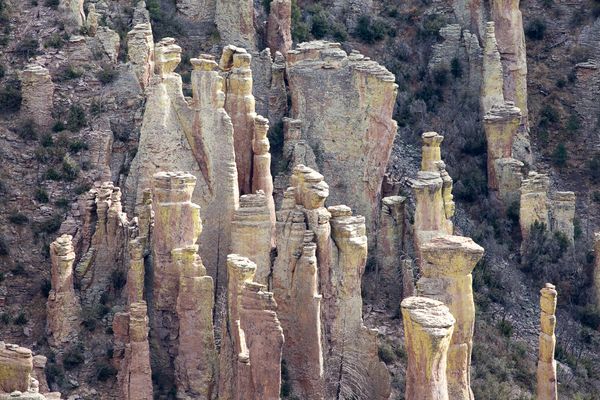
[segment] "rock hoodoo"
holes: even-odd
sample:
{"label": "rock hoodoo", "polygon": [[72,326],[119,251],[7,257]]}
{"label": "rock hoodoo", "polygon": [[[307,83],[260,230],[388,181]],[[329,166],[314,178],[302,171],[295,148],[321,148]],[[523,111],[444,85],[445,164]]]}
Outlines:
{"label": "rock hoodoo", "polygon": [[555,314],[557,302],[557,294],[554,285],[548,283],[541,290],[540,304],[541,310],[540,324],[541,324],[539,343],[539,353],[537,371],[537,399],[542,400],[557,400],[557,367],[554,359],[554,355],[556,343],[556,338],[554,333],[556,325],[556,318]]}
{"label": "rock hoodoo", "polygon": [[20,76],[22,89],[22,115],[31,120],[37,129],[45,130],[49,129],[52,122],[53,99],[54,91],[54,84],[48,70],[40,65],[31,64],[27,66]]}

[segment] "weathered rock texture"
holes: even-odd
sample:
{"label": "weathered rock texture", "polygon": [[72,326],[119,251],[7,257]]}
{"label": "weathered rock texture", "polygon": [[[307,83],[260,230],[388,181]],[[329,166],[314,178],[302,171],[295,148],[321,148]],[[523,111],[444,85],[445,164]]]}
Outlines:
{"label": "weathered rock texture", "polygon": [[490,111],[494,105],[500,105],[504,104],[503,79],[503,72],[501,59],[495,35],[495,26],[494,22],[487,22],[485,30],[483,60],[483,72],[481,96],[481,108],[484,115]]}
{"label": "weathered rock texture", "polygon": [[48,297],[47,306],[47,330],[50,344],[57,348],[61,348],[66,344],[76,341],[79,328],[81,307],[73,286],[73,265],[75,258],[75,254],[72,243],[72,237],[67,235],[63,235],[53,242],[50,246],[50,256],[52,261],[51,278],[51,290]]}
{"label": "weathered rock texture", "polygon": [[317,156],[317,163],[321,172],[325,175],[335,190],[332,199],[334,203],[346,203],[365,216],[370,233],[379,215],[381,185],[398,125],[392,118],[397,91],[394,75],[382,66],[356,52],[347,55],[338,44],[319,41],[299,44],[297,49],[287,52],[287,73],[292,104],[291,116],[302,121],[301,134]]}
{"label": "weathered rock texture", "polygon": [[79,26],[82,26],[86,19],[84,11],[84,0],[60,0],[59,7],[61,10],[65,11],[69,19],[70,19]]}
{"label": "weathered rock texture", "polygon": [[99,24],[99,20],[102,15],[96,11],[96,7],[95,4],[88,4],[88,13],[85,20],[85,26],[87,30],[87,34],[92,37],[96,34]]}
{"label": "weathered rock texture", "polygon": [[268,286],[270,280],[271,268],[272,228],[269,209],[266,196],[261,192],[256,193],[258,194],[241,196],[239,209],[235,212],[232,223],[231,253],[240,255],[248,258],[255,263],[257,268],[254,280],[256,282]]}
{"label": "weathered rock texture", "polygon": [[191,202],[196,179],[193,175],[186,173],[163,172],[154,175],[153,189],[154,227],[152,234],[153,277],[151,310],[150,314],[154,340],[152,344],[153,356],[163,370],[169,365],[173,366],[178,395],[184,398],[188,396],[195,398],[210,399],[215,394],[216,363],[212,319],[214,300],[213,284],[197,254],[196,242],[202,230],[199,206]]}
{"label": "weathered rock texture", "polygon": [[292,0],[271,0],[270,5],[270,10],[267,25],[267,43],[272,53],[280,52],[282,54],[286,54],[292,47],[291,22],[292,4]]}
{"label": "weathered rock texture", "polygon": [[[351,209],[345,206],[323,207],[329,193],[329,187],[323,180],[323,176],[312,169],[300,165],[295,168],[290,187],[287,191],[283,201],[282,209],[278,214],[278,257],[275,263],[273,281],[273,290],[280,309],[279,313],[286,338],[284,354],[294,394],[306,398],[328,398],[356,396],[360,399],[386,399],[389,395],[389,376],[384,364],[379,361],[377,354],[376,332],[368,330],[362,323],[361,279],[366,262],[367,250],[365,219],[361,216],[353,216]],[[323,294],[322,314],[318,321],[320,300],[318,293]],[[326,334],[322,339],[322,348],[314,347],[319,344],[321,327]],[[319,273],[319,293],[316,286],[316,277],[313,270]],[[311,356],[307,365],[304,358]],[[324,377],[321,372],[324,363]],[[310,305],[307,310],[306,299]]]}
{"label": "weathered rock texture", "polygon": [[231,44],[249,49],[255,49],[257,39],[254,24],[254,6],[252,0],[216,0],[215,21],[223,43]]}
{"label": "weathered rock texture", "polygon": [[464,27],[470,30],[480,37],[484,36],[484,26],[485,10],[483,2],[480,0],[453,0],[452,5],[456,16],[460,24]]}
{"label": "weathered rock texture", "polygon": [[528,127],[527,82],[527,67],[525,39],[522,16],[519,6],[520,0],[494,0],[491,4],[491,16],[495,24],[495,34],[503,68],[503,94],[505,100],[514,102],[515,106],[519,108],[522,114],[521,125],[514,143],[514,158],[532,165],[532,160]]}
{"label": "weathered rock texture", "polygon": [[47,130],[53,122],[52,115],[53,105],[54,85],[48,69],[38,65],[32,64],[27,66],[20,76],[21,81],[22,103],[22,115],[33,122],[36,128],[42,130]]}
{"label": "weathered rock texture", "polygon": [[[496,192],[501,200],[514,198],[519,189],[521,183],[522,175],[515,167],[524,165],[523,163],[513,158],[513,146],[521,120],[521,111],[510,102],[503,102],[498,104],[494,104],[486,114],[484,118],[484,127],[487,143],[487,158],[488,188]],[[514,176],[510,173],[514,171]]]}
{"label": "weathered rock texture", "polygon": [[544,224],[548,229],[550,225],[549,213],[550,205],[548,194],[550,182],[548,176],[544,174],[541,174],[531,171],[527,178],[523,180],[521,188],[520,207],[519,221],[523,240],[525,241],[528,237],[530,232],[531,226],[536,222]]}
{"label": "weathered rock texture", "polygon": [[555,314],[557,302],[557,294],[554,285],[548,283],[541,290],[540,304],[541,312],[540,324],[541,324],[539,343],[539,353],[537,371],[537,400],[557,400],[557,367],[554,359],[554,355],[556,344],[555,330],[556,324],[556,318]]}
{"label": "weathered rock texture", "polygon": [[408,357],[407,366],[405,399],[410,400],[448,400],[447,357],[455,322],[454,318],[447,307],[442,302],[423,297],[408,297],[401,302],[405,339],[405,345]]}
{"label": "weathered rock texture", "polygon": [[275,311],[277,307],[272,293],[265,292],[266,286],[253,282],[257,266],[247,258],[231,253],[228,257],[228,313],[225,332],[224,342],[221,348],[220,361],[221,368],[220,373],[219,398],[228,399],[257,399],[274,400],[279,399],[281,387],[281,366],[282,348],[284,340],[283,331]]}
{"label": "weathered rock texture", "polygon": [[205,223],[200,240],[200,253],[217,287],[222,289],[226,282],[226,256],[230,251],[231,220],[238,203],[238,184],[233,141],[233,125],[224,108],[223,78],[219,76],[218,67],[213,57],[205,55],[192,59],[192,84],[193,98],[189,102],[183,97],[181,76],[173,72],[180,61],[181,48],[175,44],[173,39],[164,39],[155,46],[155,73],[147,89],[148,96],[140,136],[140,144],[127,181],[129,207],[141,202],[143,189],[149,187],[152,174],[162,170],[178,170],[189,171],[198,181],[191,199],[201,207],[200,214]]}
{"label": "weathered rock texture", "polygon": [[452,234],[454,229],[451,219],[454,214],[455,206],[452,193],[453,181],[445,169],[445,165],[441,159],[441,151],[440,147],[443,137],[435,132],[427,132],[422,135],[423,140],[421,170],[412,182],[416,205],[414,220],[414,237],[417,253],[421,244],[425,243],[433,237]]}
{"label": "weathered rock texture", "polygon": [[45,370],[47,362],[47,357],[40,355],[34,355],[33,358],[33,371],[32,376],[38,381],[39,387],[39,391],[43,393],[50,392],[46,376]]}
{"label": "weathered rock texture", "polygon": [[440,301],[447,305],[456,321],[448,354],[448,365],[447,370],[449,399],[464,400],[474,399],[470,387],[470,370],[475,314],[472,286],[472,271],[483,255],[484,249],[476,244],[469,238],[457,236],[443,236],[431,240],[421,246],[420,251],[422,259],[421,272],[422,277],[418,280],[417,287],[419,295]]}
{"label": "weathered rock texture", "polygon": [[148,338],[148,324],[147,307],[144,301],[129,304],[129,311],[115,314],[113,321],[113,328],[115,340],[123,343],[119,372],[117,378],[120,391],[119,398],[126,400],[142,400],[151,399],[153,395],[150,362],[150,352]]}
{"label": "weathered rock texture", "polygon": [[120,38],[119,34],[115,31],[105,26],[98,26],[95,37],[100,44],[102,49],[106,54],[112,63],[116,63],[118,58],[119,51],[120,45]]}
{"label": "weathered rock texture", "polygon": [[193,20],[199,22],[215,22],[215,17],[216,5],[218,1],[214,0],[177,0],[176,3],[177,9],[180,13]]}
{"label": "weathered rock texture", "polygon": [[[582,63],[578,63],[575,67],[576,80],[575,85],[575,109],[577,113],[582,120],[582,126],[584,131],[594,131],[597,124],[597,116],[600,112],[600,105],[597,100],[600,93],[600,53],[595,58]],[[596,43],[595,40],[590,43]],[[596,50],[597,46],[593,45]],[[596,24],[599,28],[600,24]]]}
{"label": "weathered rock texture", "polygon": [[401,196],[391,196],[383,198],[381,212],[379,222],[379,228],[377,240],[377,257],[378,269],[377,284],[379,297],[386,300],[389,307],[396,309],[402,297],[402,286],[397,283],[402,281],[402,269],[398,262],[401,255],[405,248],[405,206],[406,198]]}
{"label": "weathered rock texture", "polygon": [[551,218],[552,224],[551,228],[553,232],[561,232],[572,244],[574,241],[574,225],[576,201],[576,196],[574,192],[556,192],[552,194],[551,203],[552,206],[551,211]]}
{"label": "weathered rock texture", "polygon": [[150,78],[153,73],[154,67],[154,46],[152,30],[150,23],[142,23],[134,26],[132,30],[128,32],[127,37],[128,60],[131,64],[142,89],[144,89],[149,83]]}
{"label": "weathered rock texture", "polygon": [[281,126],[284,118],[288,111],[287,89],[285,79],[285,67],[286,69],[285,59],[282,53],[276,51],[271,70],[271,77],[270,90],[268,100],[268,116],[269,122],[272,127]]}

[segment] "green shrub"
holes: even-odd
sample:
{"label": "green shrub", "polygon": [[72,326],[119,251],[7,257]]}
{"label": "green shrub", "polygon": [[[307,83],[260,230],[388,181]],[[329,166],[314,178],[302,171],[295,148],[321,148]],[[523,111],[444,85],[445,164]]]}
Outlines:
{"label": "green shrub", "polygon": [[96,377],[98,381],[104,382],[111,378],[115,377],[117,374],[117,369],[111,365],[107,363],[101,363],[96,366]]}
{"label": "green shrub", "polygon": [[[90,113],[95,116],[99,115],[104,112],[108,110],[105,104],[102,99],[96,98],[94,98],[91,103],[90,108]],[[191,79],[191,74],[188,73],[188,74]],[[182,77],[183,79],[183,75],[182,73]]]}
{"label": "green shrub", "polygon": [[48,169],[45,175],[45,179],[49,180],[58,181],[62,178],[61,174],[53,168],[52,167]]}
{"label": "green shrub", "polygon": [[51,284],[50,280],[46,279],[44,279],[41,284],[40,287],[40,293],[46,298],[48,297],[52,287],[51,288]]}
{"label": "green shrub", "polygon": [[16,56],[26,59],[30,57],[34,56],[38,54],[38,50],[39,44],[38,40],[32,37],[26,37],[19,42],[16,46],[13,52]]}
{"label": "green shrub", "polygon": [[89,184],[82,184],[75,187],[74,192],[78,195],[80,195],[90,190],[91,189],[91,185]]}
{"label": "green shrub", "polygon": [[63,365],[65,369],[70,370],[74,369],[74,368],[83,363],[84,359],[83,354],[83,349],[80,345],[70,349],[64,354],[63,361]]}
{"label": "green shrub", "polygon": [[11,223],[15,225],[23,225],[29,222],[29,221],[28,217],[24,214],[20,212],[12,212],[8,219]]}
{"label": "green shrub", "polygon": [[109,66],[104,66],[96,75],[97,79],[104,85],[106,85],[115,81],[118,76],[118,71],[115,69]]}
{"label": "green shrub", "polygon": [[572,114],[568,119],[565,127],[566,127],[567,131],[573,134],[579,131],[581,127],[581,123],[580,119],[576,114]]}
{"label": "green shrub", "polygon": [[540,113],[540,120],[538,124],[541,127],[546,127],[559,121],[559,113],[552,105],[546,104],[542,109]]}
{"label": "green shrub", "polygon": [[596,153],[591,159],[587,161],[586,166],[587,166],[588,174],[592,182],[596,183],[600,182],[600,153]]}
{"label": "green shrub", "polygon": [[429,15],[425,16],[418,32],[418,36],[423,39],[435,38],[438,37],[440,29],[447,24],[446,18],[441,15]]}
{"label": "green shrub", "polygon": [[396,355],[392,347],[392,346],[387,343],[381,343],[378,348],[378,352],[379,358],[382,361],[387,364],[389,364],[395,361],[396,359]]}
{"label": "green shrub", "polygon": [[43,220],[35,224],[33,228],[34,229],[34,233],[39,234],[41,233],[50,234],[54,233],[59,230],[63,220],[62,216],[58,214]]}
{"label": "green shrub", "polygon": [[310,40],[310,33],[308,25],[302,20],[302,15],[301,10],[297,3],[297,0],[292,0],[291,7],[292,7],[291,22],[291,31],[293,40],[298,43],[304,42]]}
{"label": "green shrub", "polygon": [[56,121],[52,127],[52,131],[55,132],[60,132],[65,130],[66,129],[65,124],[61,121]]}
{"label": "green shrub", "polygon": [[70,205],[70,200],[64,197],[61,197],[57,199],[54,204],[58,207],[67,209]]}
{"label": "green shrub", "polygon": [[4,87],[0,88],[0,113],[5,112],[15,112],[19,110],[21,106],[22,99],[20,82],[16,80],[8,81]]}
{"label": "green shrub", "polygon": [[21,312],[13,322],[16,325],[22,326],[27,324],[28,320],[24,313],[22,312]]}
{"label": "green shrub", "polygon": [[388,29],[386,25],[382,21],[378,20],[373,21],[369,15],[363,15],[358,18],[355,34],[359,39],[365,43],[374,43],[383,39],[386,34]]}
{"label": "green shrub", "polygon": [[55,9],[58,9],[59,4],[59,0],[45,0],[45,6]]}
{"label": "green shrub", "polygon": [[5,72],[5,68],[3,64],[0,64],[0,79],[1,79],[5,76],[6,70]]}
{"label": "green shrub", "polygon": [[545,21],[538,18],[536,18],[527,25],[525,29],[525,34],[529,39],[534,40],[541,40],[544,38],[547,27]]}
{"label": "green shrub", "polygon": [[25,140],[36,140],[37,138],[37,131],[32,120],[28,119],[20,124],[16,131],[19,137]]}
{"label": "green shrub", "polygon": [[54,362],[48,363],[45,369],[45,373],[48,384],[53,385],[61,385],[64,380],[64,371],[58,366]]}
{"label": "green shrub", "polygon": [[589,304],[579,309],[578,314],[578,318],[582,324],[592,329],[597,330],[600,326],[600,311],[595,305]]}
{"label": "green shrub", "polygon": [[270,12],[270,6],[271,0],[262,0],[262,4],[266,14],[268,15]]}
{"label": "green shrub", "polygon": [[51,147],[54,145],[54,141],[52,135],[50,134],[43,134],[40,140],[40,144],[45,148]]}
{"label": "green shrub", "polygon": [[117,290],[119,290],[125,286],[126,282],[126,276],[124,272],[119,270],[113,270],[111,274],[111,278],[112,286]]}
{"label": "green shrub", "polygon": [[556,87],[560,89],[563,89],[566,85],[566,80],[562,78],[559,78],[556,82]]}
{"label": "green shrub", "polygon": [[61,35],[57,33],[54,33],[44,41],[44,47],[46,48],[51,47],[53,48],[60,49],[64,46],[65,42],[65,38]]}
{"label": "green shrub", "polygon": [[4,236],[0,235],[0,256],[6,256],[10,254],[9,246]]}
{"label": "green shrub", "polygon": [[43,188],[38,188],[36,191],[34,196],[35,200],[41,203],[48,203],[49,199],[49,196],[47,191]]}
{"label": "green shrub", "polygon": [[508,338],[512,337],[512,336],[514,329],[513,324],[509,321],[503,318],[502,320],[498,322],[497,327],[500,332],[504,337]]}
{"label": "green shrub", "polygon": [[568,152],[564,144],[560,142],[554,150],[552,154],[552,160],[555,166],[559,167],[563,167],[566,166],[569,156],[568,157]]}
{"label": "green shrub", "polygon": [[331,33],[333,37],[336,41],[342,42],[347,40],[348,39],[348,35],[346,27],[343,23],[338,22],[334,22],[331,28]]}
{"label": "green shrub", "polygon": [[323,11],[317,13],[312,16],[312,21],[311,32],[313,36],[317,39],[321,39],[329,34],[330,28],[329,30],[330,25],[326,13]]}
{"label": "green shrub", "polygon": [[4,313],[0,314],[0,323],[1,321],[4,325],[8,325],[11,321],[11,318],[9,314],[7,313]]}
{"label": "green shrub", "polygon": [[66,181],[70,182],[75,180],[79,174],[79,168],[77,164],[70,157],[66,156],[63,160],[62,165],[62,178]]}
{"label": "green shrub", "polygon": [[457,57],[454,57],[451,62],[451,67],[450,69],[452,74],[455,79],[462,78],[463,74],[463,69],[462,65]]}
{"label": "green shrub", "polygon": [[60,81],[66,81],[80,78],[83,74],[83,70],[77,68],[69,64],[61,69],[58,73],[57,76],[57,80]]}
{"label": "green shrub", "polygon": [[84,109],[80,105],[75,104],[70,107],[66,126],[69,130],[73,132],[77,132],[87,124],[86,117]]}
{"label": "green shrub", "polygon": [[81,140],[77,139],[70,142],[69,143],[68,148],[69,146],[69,151],[73,153],[77,153],[82,150],[86,150],[89,148],[88,147],[87,143]]}
{"label": "green shrub", "polygon": [[432,71],[432,75],[433,81],[438,87],[442,87],[446,85],[448,81],[448,72],[449,72],[447,68],[443,66],[441,66],[436,68]]}

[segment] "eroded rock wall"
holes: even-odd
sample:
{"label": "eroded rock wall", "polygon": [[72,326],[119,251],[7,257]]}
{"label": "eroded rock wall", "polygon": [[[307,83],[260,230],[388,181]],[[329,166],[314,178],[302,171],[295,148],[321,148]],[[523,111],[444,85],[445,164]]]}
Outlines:
{"label": "eroded rock wall", "polygon": [[20,76],[21,82],[22,99],[21,112],[25,119],[30,119],[38,130],[47,131],[52,123],[54,84],[48,70],[40,65],[31,64],[27,66]]}

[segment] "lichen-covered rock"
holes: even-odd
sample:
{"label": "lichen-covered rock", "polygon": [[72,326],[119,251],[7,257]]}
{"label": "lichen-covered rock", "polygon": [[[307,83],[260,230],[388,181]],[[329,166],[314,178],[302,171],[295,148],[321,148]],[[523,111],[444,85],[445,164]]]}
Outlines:
{"label": "lichen-covered rock", "polygon": [[520,208],[519,219],[522,237],[524,242],[529,236],[531,225],[537,222],[545,225],[548,230],[550,227],[550,221],[549,217],[550,205],[548,194],[550,182],[548,176],[531,171],[526,179],[522,181],[520,201]]}
{"label": "lichen-covered rock", "polygon": [[442,302],[447,305],[456,321],[448,354],[448,365],[447,369],[449,398],[459,400],[472,400],[473,396],[470,386],[470,372],[475,313],[472,284],[472,272],[478,261],[482,258],[484,249],[475,243],[470,238],[448,235],[435,238],[422,245],[420,251],[423,261],[421,265],[421,277],[417,283],[418,295],[428,297]]}
{"label": "lichen-covered rock", "polygon": [[423,297],[408,297],[402,301],[401,306],[405,337],[405,345],[408,357],[407,366],[405,399],[410,400],[449,400],[447,374],[447,356],[453,331],[455,320],[448,308],[442,302]]}
{"label": "lichen-covered rock", "polygon": [[78,26],[83,26],[86,19],[84,11],[84,0],[60,0],[59,4],[59,8],[65,12],[68,18],[74,22]]}
{"label": "lichen-covered rock", "polygon": [[281,126],[283,119],[288,112],[287,89],[285,81],[285,59],[281,52],[276,52],[271,71],[271,76],[270,89],[268,101],[268,119],[271,127]]}
{"label": "lichen-covered rock", "polygon": [[147,90],[148,96],[141,131],[139,148],[131,167],[127,182],[129,207],[141,201],[143,190],[150,186],[151,175],[162,170],[178,170],[189,171],[198,181],[191,199],[202,208],[200,212],[204,223],[200,244],[200,253],[209,273],[213,277],[215,286],[219,289],[224,287],[226,274],[225,256],[230,251],[231,219],[238,203],[238,184],[233,141],[233,125],[224,108],[223,78],[219,77],[218,67],[213,57],[205,55],[192,59],[192,87],[193,97],[189,102],[183,95],[181,77],[173,71],[180,61],[181,48],[175,44],[173,39],[166,38],[155,46],[156,76],[152,78]]}
{"label": "lichen-covered rock", "polygon": [[180,13],[193,20],[199,22],[214,22],[215,18],[216,4],[219,2],[215,0],[177,0],[176,3],[177,9]]}
{"label": "lichen-covered rock", "polygon": [[47,357],[40,355],[34,355],[33,358],[33,371],[32,376],[38,381],[39,387],[39,392],[46,393],[50,392],[46,376],[46,372],[45,370],[47,362]]}
{"label": "lichen-covered rock", "polygon": [[99,24],[99,20],[102,16],[96,10],[95,4],[88,4],[88,13],[86,17],[85,24],[86,29],[87,27],[87,34],[92,37],[96,34]]}
{"label": "lichen-covered rock", "polygon": [[270,280],[271,268],[272,227],[267,198],[262,191],[252,195],[244,195],[240,197],[240,206],[234,215],[232,222],[232,230],[231,253],[240,255],[248,258],[256,264],[257,268],[254,281],[264,285],[268,285]]}
{"label": "lichen-covered rock", "polygon": [[576,196],[574,192],[567,191],[569,192],[557,192],[553,193],[551,201],[551,210],[552,224],[551,228],[553,232],[560,232],[567,238],[570,243],[574,243],[574,225],[576,201]]}
{"label": "lichen-covered rock", "polygon": [[65,344],[74,342],[77,338],[79,328],[81,308],[79,300],[76,296],[73,284],[73,265],[75,258],[75,254],[72,243],[72,237],[68,235],[63,235],[54,241],[50,246],[50,256],[52,261],[51,278],[51,290],[48,297],[47,306],[47,330],[50,344],[57,348],[62,348]]}
{"label": "lichen-covered rock", "polygon": [[[597,116],[600,112],[600,105],[597,100],[600,93],[600,54],[596,59],[592,59],[582,63],[578,63],[575,67],[575,73],[576,77],[575,86],[575,109],[577,113],[582,120],[582,126],[584,130],[594,130],[597,123]],[[595,25],[600,29],[600,24],[596,23]],[[594,48],[598,47],[594,45]]]}
{"label": "lichen-covered rock", "polygon": [[254,6],[252,0],[218,0],[216,3],[215,18],[214,20],[217,26],[222,42],[238,46],[249,49],[256,49],[256,31],[254,25]]}
{"label": "lichen-covered rock", "polygon": [[481,107],[484,116],[491,110],[494,105],[500,105],[504,104],[503,83],[503,72],[501,59],[495,35],[495,26],[494,22],[487,22],[485,28],[483,62],[483,72],[481,96]]}
{"label": "lichen-covered rock", "polygon": [[144,23],[150,23],[150,17],[148,9],[144,0],[138,0],[133,12],[132,24],[135,26],[136,25]]}
{"label": "lichen-covered rock", "polygon": [[120,45],[120,38],[119,34],[115,31],[105,26],[98,26],[95,37],[99,42],[103,50],[106,54],[112,63],[116,63],[118,58]]}
{"label": "lichen-covered rock", "polygon": [[153,73],[154,67],[154,46],[152,30],[150,23],[144,23],[133,26],[135,27],[127,33],[127,42],[128,60],[131,64],[142,89],[144,89],[149,84],[150,78]]}
{"label": "lichen-covered rock", "polygon": [[497,193],[499,198],[505,205],[510,206],[519,201],[520,195],[520,189],[523,178],[523,173],[524,163],[513,158],[501,158],[494,160],[494,172],[496,177],[497,189]]}
{"label": "lichen-covered rock", "polygon": [[484,2],[480,0],[453,0],[452,5],[456,16],[460,24],[465,28],[470,30],[480,37],[482,37],[484,33],[484,21],[485,11]]}
{"label": "lichen-covered rock", "polygon": [[392,117],[397,91],[394,75],[382,66],[354,51],[349,55],[336,43],[316,41],[298,45],[297,49],[287,52],[287,73],[292,104],[291,117],[302,120],[301,133],[316,155],[319,169],[336,189],[332,195],[333,203],[346,203],[365,217],[370,233],[379,214],[381,185],[398,126]]}
{"label": "lichen-covered rock", "polygon": [[0,393],[11,393],[15,391],[27,392],[30,387],[31,376],[33,369],[33,356],[31,350],[17,345],[0,342]]}
{"label": "lichen-covered rock", "polygon": [[270,4],[270,8],[267,25],[267,43],[272,53],[280,52],[282,54],[286,54],[292,47],[291,22],[291,17],[292,9],[291,0],[271,0]]}
{"label": "lichen-covered rock", "polygon": [[539,353],[538,357],[537,374],[537,400],[557,400],[558,396],[557,385],[557,366],[554,357],[556,342],[555,330],[556,324],[556,318],[557,292],[552,284],[546,283],[545,287],[541,289],[540,306],[541,310],[540,323]]}
{"label": "lichen-covered rock", "polygon": [[23,117],[31,120],[37,129],[42,130],[47,130],[52,125],[53,121],[52,115],[53,107],[54,84],[48,70],[40,65],[32,64],[27,66],[20,76],[22,97],[22,104],[21,108]]}

